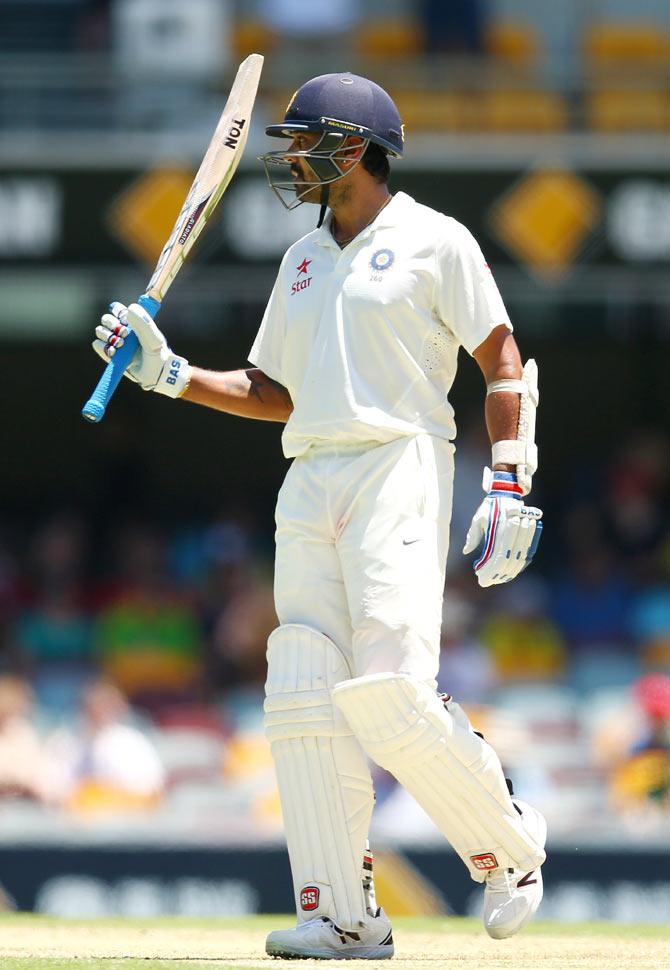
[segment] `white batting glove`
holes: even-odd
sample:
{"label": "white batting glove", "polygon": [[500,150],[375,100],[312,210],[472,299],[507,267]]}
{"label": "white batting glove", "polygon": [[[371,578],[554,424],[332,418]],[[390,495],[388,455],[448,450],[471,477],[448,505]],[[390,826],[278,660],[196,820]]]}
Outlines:
{"label": "white batting glove", "polygon": [[497,471],[492,473],[486,468],[484,477],[487,494],[474,515],[463,550],[466,555],[478,548],[477,558],[473,565],[480,586],[485,587],[510,581],[529,565],[536,551],[542,531],[542,511],[538,508],[524,506],[522,492],[515,474]]}
{"label": "white batting glove", "polygon": [[180,397],[188,386],[191,369],[187,360],[172,353],[164,336],[150,315],[143,307],[136,303],[127,307],[121,303],[115,302],[110,305],[111,312],[103,315],[100,323],[96,328],[96,338],[91,345],[106,364],[123,345],[130,329],[136,334],[140,345],[123,375],[140,384],[144,391],[153,391],[175,398]]}

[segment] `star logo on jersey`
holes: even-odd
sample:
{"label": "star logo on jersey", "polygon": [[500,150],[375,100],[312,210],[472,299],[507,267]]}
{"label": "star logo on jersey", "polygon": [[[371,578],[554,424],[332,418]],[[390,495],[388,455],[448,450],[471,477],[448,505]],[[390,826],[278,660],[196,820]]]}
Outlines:
{"label": "star logo on jersey", "polygon": [[307,275],[309,266],[313,260],[305,258],[297,267],[297,278],[291,287],[291,295],[294,295],[309,287],[313,277]]}

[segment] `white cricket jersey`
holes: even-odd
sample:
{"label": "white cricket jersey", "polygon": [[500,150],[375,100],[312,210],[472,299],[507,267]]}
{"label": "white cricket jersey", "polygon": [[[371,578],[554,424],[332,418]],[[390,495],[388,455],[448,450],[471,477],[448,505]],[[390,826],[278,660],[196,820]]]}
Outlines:
{"label": "white cricket jersey", "polygon": [[451,440],[456,434],[453,411],[446,398],[456,372],[459,346],[472,353],[499,324],[512,328],[493,276],[474,237],[461,223],[398,192],[368,227],[341,251],[330,232],[330,219],[291,246],[285,256],[248,360],[289,391],[294,408],[281,437],[286,458],[305,454],[310,448],[385,443],[402,436],[427,433]]}

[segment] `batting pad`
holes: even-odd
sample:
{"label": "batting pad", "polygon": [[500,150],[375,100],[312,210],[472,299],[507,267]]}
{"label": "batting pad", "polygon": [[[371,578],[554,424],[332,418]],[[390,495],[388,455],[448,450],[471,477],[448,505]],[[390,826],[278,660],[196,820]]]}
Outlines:
{"label": "batting pad", "polygon": [[366,757],[342,714],[332,706],[331,687],[350,676],[349,666],[337,646],[329,638],[304,625],[286,624],[273,631],[268,640],[268,670],[265,705],[265,728],[275,763],[299,921],[327,915],[344,929],[356,929],[367,916],[362,884],[362,868],[374,798],[372,783]]}
{"label": "batting pad", "polygon": [[382,674],[356,678],[340,684],[333,690],[333,703],[344,715],[368,755],[381,766],[391,772],[421,805],[463,860],[475,881],[483,882],[489,870],[500,867],[530,871],[543,863],[545,854],[526,831],[510,797],[499,760],[493,749],[474,732],[467,717],[457,703],[444,701],[424,683],[404,675]]}

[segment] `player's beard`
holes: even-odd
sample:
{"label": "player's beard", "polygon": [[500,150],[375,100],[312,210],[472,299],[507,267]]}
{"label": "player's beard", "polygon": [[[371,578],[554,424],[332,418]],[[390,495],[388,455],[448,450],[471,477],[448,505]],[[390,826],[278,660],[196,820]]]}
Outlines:
{"label": "player's beard", "polygon": [[[295,180],[295,194],[301,196],[301,201],[316,204],[321,204],[322,188],[322,184],[308,165],[303,162],[301,166],[295,162],[291,164],[291,172]],[[314,183],[314,188],[306,188],[306,185]]]}

